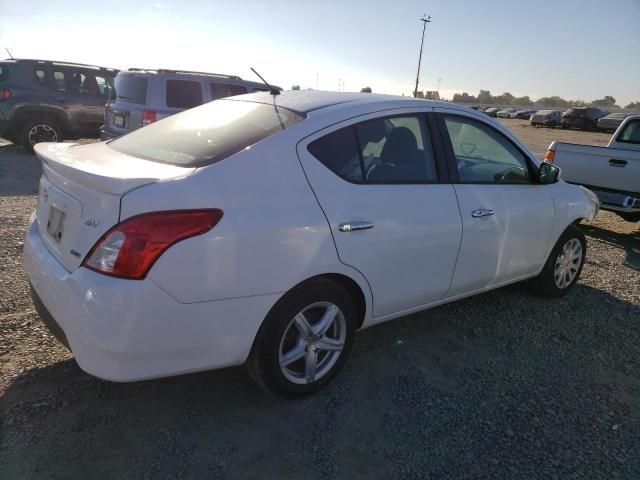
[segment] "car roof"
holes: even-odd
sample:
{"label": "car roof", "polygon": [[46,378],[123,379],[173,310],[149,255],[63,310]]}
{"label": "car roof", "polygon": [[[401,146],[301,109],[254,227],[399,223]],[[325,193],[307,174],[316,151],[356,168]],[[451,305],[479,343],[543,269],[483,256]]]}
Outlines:
{"label": "car roof", "polygon": [[[218,73],[170,69],[128,68],[130,69],[118,71],[118,77],[134,76],[151,77],[156,77],[166,75],[172,78],[178,78],[182,77],[186,80],[193,79],[216,81],[220,81],[220,83],[225,83],[230,82],[236,84],[241,84],[246,86],[250,86],[254,88],[267,88],[264,83],[247,80],[235,75],[222,74]],[[279,86],[272,86],[277,89],[282,90]]]}
{"label": "car roof", "polygon": [[337,105],[349,106],[371,104],[395,104],[399,102],[407,107],[414,106],[418,107],[452,105],[443,102],[391,95],[364,93],[337,92],[309,90],[293,90],[282,92],[278,95],[273,95],[267,92],[260,92],[232,97],[233,101],[246,101],[273,105],[274,103],[278,106],[303,114]]}
{"label": "car roof", "polygon": [[32,59],[13,58],[11,59],[7,59],[0,61],[0,63],[7,64],[27,64],[50,65],[78,68],[87,68],[92,69],[105,70],[113,72],[118,72],[118,69],[117,69],[95,65],[61,61],[54,60]]}

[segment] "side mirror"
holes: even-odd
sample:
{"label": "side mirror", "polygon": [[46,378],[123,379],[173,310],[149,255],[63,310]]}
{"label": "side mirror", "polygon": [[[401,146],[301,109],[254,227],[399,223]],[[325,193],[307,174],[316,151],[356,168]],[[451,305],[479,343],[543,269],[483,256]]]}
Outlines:
{"label": "side mirror", "polygon": [[553,164],[548,162],[542,162],[539,168],[538,179],[539,184],[552,184],[556,183],[559,179],[560,175],[560,168]]}

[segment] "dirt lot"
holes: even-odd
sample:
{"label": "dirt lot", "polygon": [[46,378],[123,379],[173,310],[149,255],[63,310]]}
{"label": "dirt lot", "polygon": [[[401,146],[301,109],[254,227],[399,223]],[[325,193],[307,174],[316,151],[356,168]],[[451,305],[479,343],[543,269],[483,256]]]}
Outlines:
{"label": "dirt lot", "polygon": [[[0,479],[57,478],[409,478],[561,478],[640,479],[640,225],[627,223],[606,212],[584,229],[588,237],[587,261],[579,284],[567,298],[551,301],[532,296],[522,285],[515,285],[359,332],[351,360],[335,382],[316,396],[296,401],[279,401],[259,391],[240,368],[130,384],[115,384],[94,379],[80,370],[69,353],[50,336],[33,310],[20,264],[23,233],[34,204],[40,166],[35,158],[14,147],[0,147]],[[608,135],[533,128],[520,120],[503,121],[541,156],[552,139],[606,145]]]}

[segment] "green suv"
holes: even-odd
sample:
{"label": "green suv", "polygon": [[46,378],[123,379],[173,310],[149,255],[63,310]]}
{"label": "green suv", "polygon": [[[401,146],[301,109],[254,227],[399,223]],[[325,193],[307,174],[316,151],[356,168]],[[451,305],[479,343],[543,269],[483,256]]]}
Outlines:
{"label": "green suv", "polygon": [[104,108],[118,70],[96,66],[56,61],[24,59],[9,59],[0,62],[0,136],[31,150],[37,142],[59,142],[65,139],[88,137],[97,137],[104,118]]}

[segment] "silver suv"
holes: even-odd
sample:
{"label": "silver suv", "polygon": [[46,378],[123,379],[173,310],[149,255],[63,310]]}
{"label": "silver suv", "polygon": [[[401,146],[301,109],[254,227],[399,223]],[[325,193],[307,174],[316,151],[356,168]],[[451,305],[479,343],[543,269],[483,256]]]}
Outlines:
{"label": "silver suv", "polygon": [[259,91],[270,91],[266,84],[244,80],[238,76],[212,73],[162,69],[154,70],[131,68],[126,71],[120,71],[115,78],[115,88],[106,105],[103,125],[100,129],[100,136],[103,141],[114,138],[173,114],[220,98]]}

